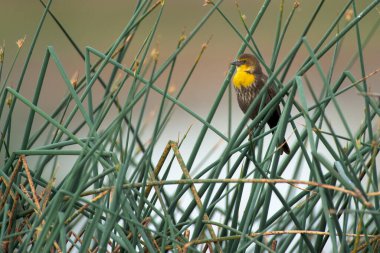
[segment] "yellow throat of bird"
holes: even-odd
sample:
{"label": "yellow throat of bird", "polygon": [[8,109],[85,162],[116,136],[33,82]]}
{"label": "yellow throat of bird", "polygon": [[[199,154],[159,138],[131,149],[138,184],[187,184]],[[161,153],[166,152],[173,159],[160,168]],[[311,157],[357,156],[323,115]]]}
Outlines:
{"label": "yellow throat of bird", "polygon": [[254,84],[255,80],[255,75],[251,73],[253,71],[253,67],[252,66],[248,66],[244,64],[244,65],[239,66],[236,68],[236,72],[233,78],[232,82],[235,88],[240,89],[243,87],[246,88]]}

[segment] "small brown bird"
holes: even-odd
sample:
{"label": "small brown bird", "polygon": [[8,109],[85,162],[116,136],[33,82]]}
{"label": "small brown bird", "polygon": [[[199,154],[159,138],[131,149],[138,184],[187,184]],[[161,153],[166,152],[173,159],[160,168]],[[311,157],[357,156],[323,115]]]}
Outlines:
{"label": "small brown bird", "polygon": [[[249,54],[243,54],[238,57],[237,61],[232,62],[231,64],[236,66],[236,71],[233,77],[232,82],[236,92],[237,96],[238,103],[242,111],[246,113],[250,105],[254,100],[256,96],[260,91],[265,84],[267,80],[267,76],[263,73],[259,61],[253,55]],[[266,123],[272,128],[277,126],[281,113],[279,105],[278,104],[269,119]],[[264,106],[269,103],[272,98],[276,95],[276,92],[271,85],[267,88],[268,94],[266,95],[265,102]],[[287,154],[289,154],[290,150],[288,145],[285,139],[282,142],[281,150]],[[256,117],[259,111],[260,103],[254,109],[249,118],[253,119]]]}

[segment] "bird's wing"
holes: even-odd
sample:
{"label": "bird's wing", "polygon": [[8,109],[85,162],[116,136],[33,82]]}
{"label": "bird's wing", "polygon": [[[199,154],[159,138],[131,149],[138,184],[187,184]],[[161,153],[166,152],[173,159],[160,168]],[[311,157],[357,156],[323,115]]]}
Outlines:
{"label": "bird's wing", "polygon": [[[272,99],[275,95],[276,96],[277,93],[276,92],[272,86],[269,86],[268,89],[268,99],[269,99],[268,101]],[[276,108],[276,112],[279,116],[281,113],[281,112],[279,104],[277,104]]]}
{"label": "bird's wing", "polygon": [[[267,96],[266,101],[266,103],[269,103],[272,99],[272,98],[276,96],[277,93],[272,85],[273,84],[269,84]],[[260,89],[264,86],[267,81],[268,77],[264,74],[261,74],[259,78],[261,79],[261,85]],[[279,117],[281,113],[279,103],[276,107],[276,111],[273,113],[276,113]]]}

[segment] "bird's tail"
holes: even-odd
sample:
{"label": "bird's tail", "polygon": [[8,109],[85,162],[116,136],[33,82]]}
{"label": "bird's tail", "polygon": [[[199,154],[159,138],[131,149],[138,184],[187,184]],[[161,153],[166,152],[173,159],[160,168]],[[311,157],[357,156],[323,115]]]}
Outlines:
{"label": "bird's tail", "polygon": [[[269,119],[268,122],[267,122],[270,127],[271,128],[276,127],[278,123],[280,117],[280,113],[277,111],[275,111]],[[285,153],[288,154],[290,153],[290,149],[288,144],[286,140],[284,138],[281,142],[280,149],[281,147],[281,154]]]}
{"label": "bird's tail", "polygon": [[281,155],[284,151],[287,155],[288,154],[290,153],[290,149],[288,144],[286,140],[284,139],[282,142],[281,147],[280,145],[281,151]]}

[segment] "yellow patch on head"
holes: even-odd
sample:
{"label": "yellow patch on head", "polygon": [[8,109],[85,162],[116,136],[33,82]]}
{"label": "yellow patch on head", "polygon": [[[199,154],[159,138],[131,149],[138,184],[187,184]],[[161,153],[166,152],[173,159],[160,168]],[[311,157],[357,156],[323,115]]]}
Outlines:
{"label": "yellow patch on head", "polygon": [[244,64],[238,67],[237,67],[235,75],[233,77],[232,82],[235,88],[239,89],[242,87],[246,88],[254,84],[255,80],[255,75],[252,74],[253,68],[254,67],[250,66]]}

